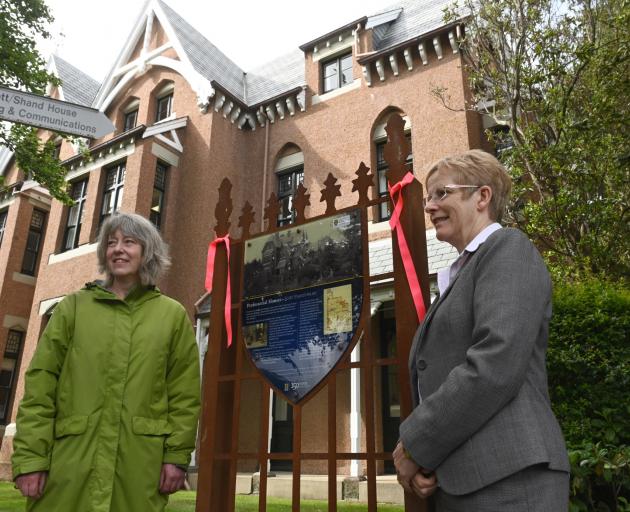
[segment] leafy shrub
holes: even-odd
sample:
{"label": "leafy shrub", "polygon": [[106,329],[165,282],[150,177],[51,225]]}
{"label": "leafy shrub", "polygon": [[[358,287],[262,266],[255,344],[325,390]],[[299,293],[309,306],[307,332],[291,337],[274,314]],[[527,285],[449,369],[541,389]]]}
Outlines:
{"label": "leafy shrub", "polygon": [[622,284],[610,284],[589,279],[580,283],[561,283],[556,285],[554,292],[554,314],[550,325],[548,363],[550,394],[554,410],[563,428],[572,466],[571,511],[630,511],[630,375],[630,291]]}
{"label": "leafy shrub", "polygon": [[588,443],[581,449],[569,450],[569,455],[571,466],[571,503],[570,512],[582,512],[591,511],[608,512],[612,511],[623,512],[630,512],[630,505],[628,498],[630,487],[630,447],[624,446],[617,447],[613,446],[604,447],[599,443]]}

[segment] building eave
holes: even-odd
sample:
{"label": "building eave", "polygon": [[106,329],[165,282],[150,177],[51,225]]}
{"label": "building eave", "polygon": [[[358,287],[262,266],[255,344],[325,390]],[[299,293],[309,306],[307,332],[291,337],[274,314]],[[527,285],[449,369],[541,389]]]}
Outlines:
{"label": "building eave", "polygon": [[303,90],[303,86],[298,86],[283,92],[274,96],[258,102],[247,107],[251,110],[257,110],[259,107],[269,103],[275,102],[288,96],[299,94]]}
{"label": "building eave", "polygon": [[462,24],[461,20],[441,26],[437,29],[424,33],[391,46],[379,50],[357,59],[357,63],[361,65],[365,65],[376,61],[381,58],[399,50],[403,50],[408,47],[425,39],[433,37],[452,29],[457,26]]}
{"label": "building eave", "polygon": [[339,34],[339,32],[343,32],[350,29],[355,29],[358,24],[364,25],[367,22],[368,18],[366,15],[356,20],[334,30],[313,40],[299,46],[300,50],[306,52],[310,50],[315,46],[320,43],[329,39]]}
{"label": "building eave", "polygon": [[[94,154],[100,152],[129,138],[133,138],[143,133],[147,129],[146,125],[140,125],[132,129],[122,133],[105,142],[89,148],[88,150],[90,154]],[[84,156],[80,153],[61,162],[61,166],[68,166],[84,158]]]}

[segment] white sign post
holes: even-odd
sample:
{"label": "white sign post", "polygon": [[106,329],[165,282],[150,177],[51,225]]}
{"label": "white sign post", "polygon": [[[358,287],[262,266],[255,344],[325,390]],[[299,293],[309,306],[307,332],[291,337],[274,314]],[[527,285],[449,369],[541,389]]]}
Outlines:
{"label": "white sign post", "polygon": [[97,139],[114,131],[114,126],[104,113],[96,109],[12,89],[0,87],[0,119],[79,136]]}

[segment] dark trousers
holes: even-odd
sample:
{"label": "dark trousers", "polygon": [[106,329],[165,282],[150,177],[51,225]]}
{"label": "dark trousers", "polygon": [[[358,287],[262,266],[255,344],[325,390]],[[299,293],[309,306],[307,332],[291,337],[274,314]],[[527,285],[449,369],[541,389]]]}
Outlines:
{"label": "dark trousers", "polygon": [[436,512],[567,512],[569,497],[569,474],[563,471],[557,471],[549,469],[546,464],[532,466],[470,494],[462,495],[452,495],[438,489],[435,495]]}

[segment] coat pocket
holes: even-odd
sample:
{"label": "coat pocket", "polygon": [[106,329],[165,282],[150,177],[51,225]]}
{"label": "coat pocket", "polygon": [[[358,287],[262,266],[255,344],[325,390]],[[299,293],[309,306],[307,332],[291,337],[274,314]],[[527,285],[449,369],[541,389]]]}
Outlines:
{"label": "coat pocket", "polygon": [[61,419],[57,419],[55,423],[55,437],[56,439],[70,435],[78,435],[82,434],[87,430],[88,422],[88,416],[69,416]]}
{"label": "coat pocket", "polygon": [[168,421],[164,420],[135,416],[132,419],[132,426],[134,434],[143,435],[164,436],[173,433]]}

